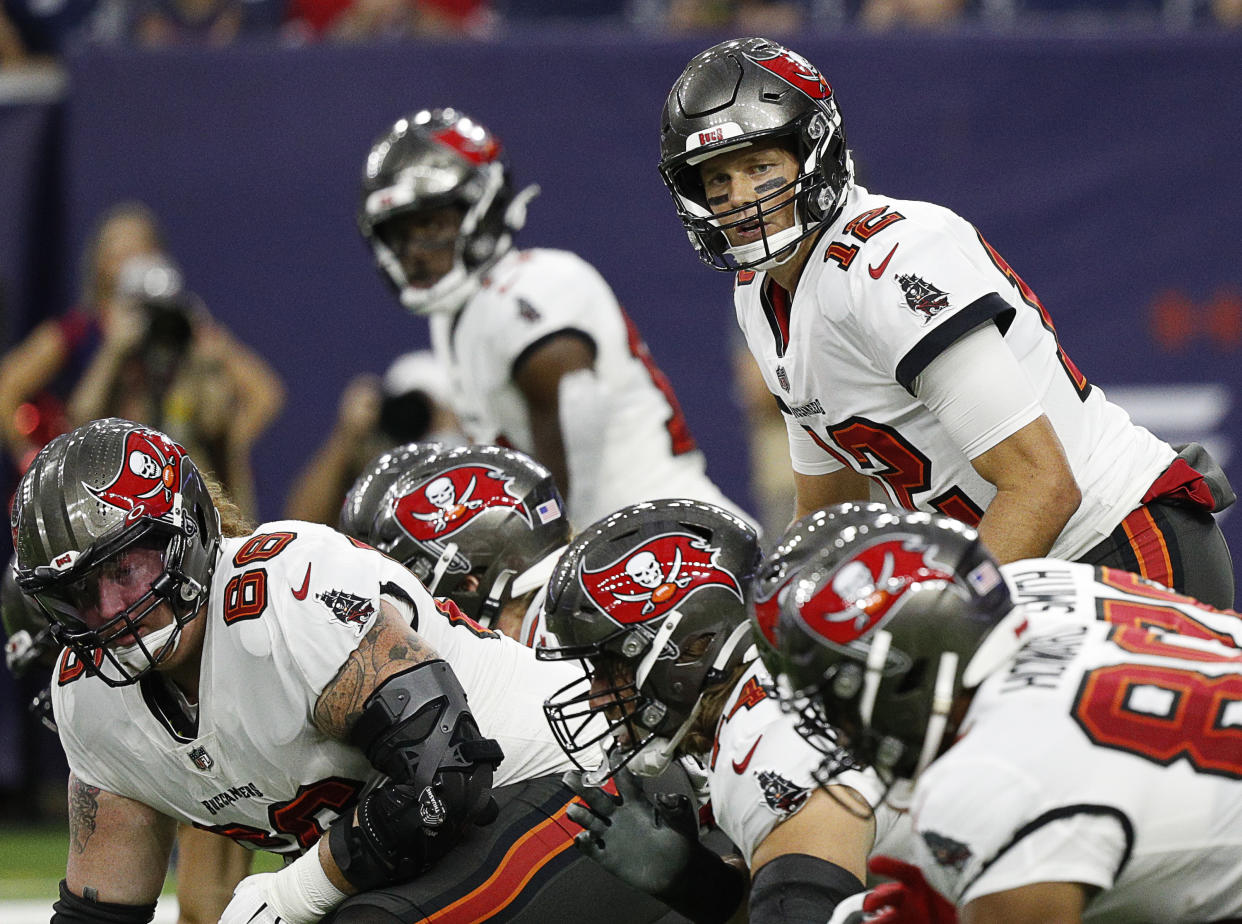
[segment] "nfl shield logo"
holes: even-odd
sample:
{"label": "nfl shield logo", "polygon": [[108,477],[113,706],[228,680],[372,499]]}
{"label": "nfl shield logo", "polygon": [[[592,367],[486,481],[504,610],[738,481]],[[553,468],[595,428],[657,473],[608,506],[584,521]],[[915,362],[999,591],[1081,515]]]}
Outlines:
{"label": "nfl shield logo", "polygon": [[787,372],[783,365],[779,365],[776,370],[778,382],[784,391],[789,392],[790,388]]}
{"label": "nfl shield logo", "polygon": [[214,760],[207,752],[205,747],[200,746],[190,751],[188,756],[197,769],[204,771],[209,771],[214,765]]}

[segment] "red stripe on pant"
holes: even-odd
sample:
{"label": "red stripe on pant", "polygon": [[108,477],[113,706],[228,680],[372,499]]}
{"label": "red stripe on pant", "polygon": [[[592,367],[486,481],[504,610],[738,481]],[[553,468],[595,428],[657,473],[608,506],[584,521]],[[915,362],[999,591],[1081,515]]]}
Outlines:
{"label": "red stripe on pant", "polygon": [[1138,561],[1138,570],[1141,575],[1169,587],[1173,585],[1174,575],[1169,549],[1160,528],[1148,507],[1144,505],[1131,512],[1120,524]]}
{"label": "red stripe on pant", "polygon": [[450,924],[454,922],[473,922],[485,919],[510,903],[542,868],[573,844],[573,837],[583,829],[565,817],[568,802],[554,816],[530,829],[510,847],[491,876],[486,881],[458,900],[426,918],[427,924]]}

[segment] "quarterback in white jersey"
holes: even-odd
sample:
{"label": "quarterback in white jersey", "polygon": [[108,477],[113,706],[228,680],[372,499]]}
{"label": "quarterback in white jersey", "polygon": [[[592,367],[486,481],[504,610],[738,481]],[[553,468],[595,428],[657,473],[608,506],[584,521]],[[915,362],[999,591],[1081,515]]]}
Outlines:
{"label": "quarterback in white jersey", "polygon": [[959,907],[962,921],[1225,921],[1242,917],[1242,684],[1242,616],[1214,609],[1127,572],[1050,559],[1022,560],[997,568],[971,530],[947,518],[877,513],[830,518],[813,555],[792,579],[798,587],[781,608],[775,639],[793,702],[808,700],[809,731],[829,723],[843,732],[852,751],[887,779],[915,781],[910,811],[915,833],[899,856],[918,865],[923,875],[902,876],[904,896],[884,919],[895,924],[918,919],[910,908]]}
{"label": "quarterback in white jersey", "polygon": [[1000,562],[1044,555],[1128,567],[1222,606],[1233,602],[1232,560],[1210,513],[1232,501],[1222,477],[1214,490],[1215,466],[1196,449],[1202,469],[1144,429],[1090,384],[1059,343],[1051,318],[1035,294],[967,221],[939,205],[879,196],[855,184],[841,116],[832,88],[809,62],[775,42],[756,38],[724,42],[692,59],[668,97],[663,117],[661,171],[699,255],[714,268],[736,271],[736,317],[764,380],[786,417],[799,516],[832,503],[865,500],[877,486],[898,508],[944,513],[976,526]]}
{"label": "quarterback in white jersey", "polygon": [[473,442],[513,447],[530,455],[551,469],[577,529],[631,502],[662,497],[689,497],[732,507],[706,475],[705,465],[670,385],[606,282],[593,267],[572,253],[550,249],[515,250],[512,237],[524,222],[526,204],[537,188],[513,192],[497,140],[478,123],[456,110],[437,108],[402,119],[372,148],[364,178],[360,223],[379,264],[407,309],[430,317],[433,351],[449,372],[453,408]]}
{"label": "quarterback in white jersey", "polygon": [[[579,848],[622,879],[657,896],[692,919],[727,919],[744,902],[751,921],[822,924],[828,907],[863,888],[866,858],[879,838],[891,850],[903,831],[900,815],[880,805],[885,790],[873,773],[847,769],[824,791],[812,776],[825,755],[796,731],[796,716],[782,711],[766,669],[757,659],[744,601],[760,558],[754,532],[726,511],[683,499],[631,505],[592,527],[571,542],[548,583],[545,611],[559,647],[538,651],[540,658],[582,660],[589,676],[549,699],[546,710],[560,740],[580,766],[571,784],[587,806],[570,808],[570,816],[588,829],[575,840]],[[701,765],[700,822],[713,824],[732,841],[749,873],[749,896],[741,872],[727,868],[695,840],[693,823],[682,827],[637,791],[633,779],[658,773],[674,758]],[[603,734],[585,726],[591,718],[605,718],[614,743],[607,766],[594,768],[592,750]],[[820,747],[832,748],[832,734],[820,739]]]}

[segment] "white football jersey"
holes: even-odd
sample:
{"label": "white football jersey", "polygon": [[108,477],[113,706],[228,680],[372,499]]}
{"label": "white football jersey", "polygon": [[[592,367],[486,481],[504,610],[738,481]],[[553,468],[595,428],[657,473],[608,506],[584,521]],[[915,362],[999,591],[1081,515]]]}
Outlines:
{"label": "white football jersey", "polygon": [[933,886],[961,906],[982,895],[1040,882],[1078,881],[1104,890],[1088,903],[1083,920],[1188,922],[1242,917],[1242,654],[1232,646],[1240,634],[1238,614],[1206,610],[1181,596],[1126,573],[1054,561],[1029,559],[1004,566],[1005,574],[1030,615],[1027,641],[1016,656],[981,685],[965,718],[960,739],[919,778],[913,799],[914,857]]}
{"label": "white football jersey", "polygon": [[458,313],[431,316],[431,341],[436,355],[450,371],[455,410],[467,434],[476,443],[507,445],[534,456],[534,447],[525,400],[513,380],[514,365],[543,340],[565,331],[580,333],[594,345],[596,375],[608,391],[609,401],[594,508],[568,511],[577,530],[630,503],[670,497],[684,497],[707,501],[740,513],[706,475],[704,463],[668,381],[654,363],[641,336],[625,314],[606,282],[592,266],[572,253],[547,248],[510,252],[489,272],[481,288]]}
{"label": "white football jersey", "polygon": [[[825,757],[798,733],[796,715],[784,712],[773,693],[771,676],[757,659],[740,679],[727,699],[717,728],[712,753],[704,756],[711,812],[716,824],[739,849],[748,866],[756,849],[776,826],[800,810],[817,786],[813,774]],[[876,810],[877,853],[901,853],[906,849],[894,843],[908,826],[900,814],[883,802],[884,786],[871,771],[846,770],[835,781],[858,792]]]}
{"label": "white football jersey", "polygon": [[[784,409],[794,469],[802,474],[825,474],[848,466],[882,484],[890,502],[903,509],[939,511],[976,524],[996,491],[969,462],[1045,413],[1058,434],[1084,499],[1049,553],[1071,560],[1100,542],[1132,511],[1175,454],[1171,447],[1131,421],[1127,413],[1091,386],[1061,349],[1051,319],[1034,294],[968,222],[947,209],[924,202],[892,199],[852,187],[840,216],[819,238],[805,266],[791,306],[784,303],[783,290],[770,294],[764,273],[739,272],[734,295],[738,320],[767,385]],[[914,381],[932,360],[966,333],[993,319],[1039,401],[964,447],[912,392]]]}
{"label": "white football jersey", "polygon": [[293,854],[312,845],[375,773],[361,750],[323,736],[311,722],[315,702],[375,620],[381,596],[413,602],[416,632],[455,670],[483,735],[497,739],[505,755],[493,783],[503,785],[572,768],[543,717],[542,702],[580,673],[575,665],[536,662],[533,651],[512,640],[483,629],[454,608],[437,604],[409,572],[379,552],[358,546],[328,527],[299,521],[265,523],[250,537],[225,540],[212,581],[207,609],[197,728],[174,721],[165,684],[157,677],[114,689],[84,671],[69,653],[62,654],[53,687],[53,701],[62,743],[74,774],[84,782],[144,803],[175,819],[230,836],[253,848]]}

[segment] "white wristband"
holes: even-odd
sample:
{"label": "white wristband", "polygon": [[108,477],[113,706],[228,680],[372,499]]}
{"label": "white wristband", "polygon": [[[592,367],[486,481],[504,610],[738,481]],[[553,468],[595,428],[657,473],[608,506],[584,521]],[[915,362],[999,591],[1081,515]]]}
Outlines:
{"label": "white wristband", "polygon": [[337,888],[329,879],[320,862],[317,844],[298,859],[273,875],[268,891],[269,904],[289,924],[314,924],[343,901],[348,895]]}

